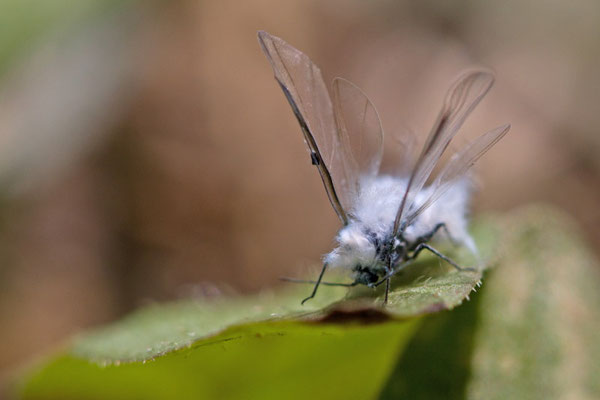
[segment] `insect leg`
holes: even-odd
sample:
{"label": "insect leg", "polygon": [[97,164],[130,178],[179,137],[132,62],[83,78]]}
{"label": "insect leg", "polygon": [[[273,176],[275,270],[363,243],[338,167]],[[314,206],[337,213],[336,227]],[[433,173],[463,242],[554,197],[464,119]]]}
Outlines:
{"label": "insect leg", "polygon": [[460,244],[451,234],[446,224],[445,223],[441,223],[441,229],[443,229],[448,239],[452,244],[452,245],[457,246]]}
{"label": "insect leg", "polygon": [[388,301],[388,297],[390,288],[392,274],[393,270],[392,263],[392,259],[390,258],[386,269],[387,273],[385,277],[374,285],[375,287],[379,285],[385,279],[386,284],[384,300],[383,304],[386,305]]}
{"label": "insect leg", "polygon": [[442,259],[450,264],[455,268],[460,271],[475,271],[475,268],[461,267],[454,261],[437,250],[431,246],[425,243],[420,243],[415,249],[413,253],[410,257],[410,259],[415,259],[422,250],[426,249],[438,257]]}
{"label": "insect leg", "polygon": [[406,261],[398,265],[394,268],[389,269],[389,270],[388,274],[383,277],[378,281],[370,286],[370,287],[374,288],[379,286],[385,282],[389,285],[391,281],[391,278],[407,266],[412,262],[412,258],[411,258]]}
{"label": "insect leg", "polygon": [[306,301],[307,301],[315,296],[322,279],[323,276],[326,270],[328,264],[324,262],[322,269],[316,282],[313,291],[310,296],[309,296],[301,301],[302,306]]}
{"label": "insect leg", "polygon": [[438,223],[430,232],[418,238],[417,237],[416,243],[420,244],[421,243],[429,242],[433,237],[440,229],[444,229],[446,233],[450,236],[447,228],[445,223]]}
{"label": "insect leg", "polygon": [[385,281],[386,281],[385,295],[384,298],[384,305],[386,305],[388,301],[389,289],[390,291],[391,276],[389,273],[388,276]]}

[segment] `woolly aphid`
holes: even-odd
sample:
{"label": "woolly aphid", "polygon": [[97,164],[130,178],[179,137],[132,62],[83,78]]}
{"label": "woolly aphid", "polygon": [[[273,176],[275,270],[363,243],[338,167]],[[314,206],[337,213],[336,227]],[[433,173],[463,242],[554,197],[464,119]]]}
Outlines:
{"label": "woolly aphid", "polygon": [[[483,69],[468,70],[459,76],[447,92],[442,109],[427,138],[420,154],[413,164],[408,156],[401,164],[413,166],[397,176],[379,174],[383,151],[383,131],[375,106],[357,86],[343,78],[333,79],[333,103],[330,97],[319,68],[303,53],[279,38],[260,30],[258,40],[299,123],[313,164],[317,167],[332,206],[343,224],[336,237],[337,247],[324,257],[322,270],[314,284],[313,291],[302,303],[314,297],[320,284],[346,286],[366,285],[374,288],[385,282],[385,302],[387,302],[391,277],[415,260],[421,251],[427,250],[449,263],[458,270],[473,270],[461,266],[428,244],[438,232],[477,255],[477,248],[467,229],[467,211],[472,185],[466,171],[510,130],[510,124],[502,125],[484,134],[454,154],[429,185],[425,186],[434,168],[467,117],[490,89],[494,81],[493,72]],[[355,281],[346,284],[321,281],[328,267],[349,269]],[[408,151],[410,143],[401,143]]]}

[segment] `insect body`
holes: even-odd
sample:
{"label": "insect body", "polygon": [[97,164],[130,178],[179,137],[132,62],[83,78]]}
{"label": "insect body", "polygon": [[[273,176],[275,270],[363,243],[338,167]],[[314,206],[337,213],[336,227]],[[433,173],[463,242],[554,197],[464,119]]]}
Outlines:
{"label": "insect body", "polygon": [[[453,155],[430,185],[425,185],[438,161],[467,117],[492,86],[494,79],[492,72],[482,69],[468,71],[459,76],[448,91],[442,109],[427,138],[420,154],[413,164],[408,158],[402,163],[410,166],[409,172],[395,176],[378,174],[383,152],[383,131],[375,107],[361,90],[353,84],[341,78],[334,79],[332,100],[318,68],[307,56],[281,39],[261,31],[257,34],[262,48],[273,68],[275,76],[300,124],[312,163],[317,167],[331,203],[343,225],[336,237],[338,246],[324,257],[323,267],[312,292],[303,302],[314,297],[320,284],[350,286],[361,284],[374,287],[386,282],[385,302],[387,300],[391,277],[415,259],[421,251],[428,250],[460,270],[464,269],[427,243],[436,235],[444,234],[452,241],[466,247],[476,254],[477,249],[467,230],[466,216],[472,183],[465,173],[480,157],[508,132],[510,125],[503,125],[484,134]],[[328,267],[350,269],[355,280],[347,285],[321,281]]]}

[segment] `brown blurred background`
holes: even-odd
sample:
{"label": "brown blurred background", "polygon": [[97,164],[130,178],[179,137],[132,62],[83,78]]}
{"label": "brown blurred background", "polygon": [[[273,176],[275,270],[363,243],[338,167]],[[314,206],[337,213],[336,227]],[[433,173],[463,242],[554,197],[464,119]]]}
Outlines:
{"label": "brown blurred background", "polygon": [[463,128],[462,141],[509,121],[513,131],[477,164],[482,187],[475,200],[475,212],[506,210],[521,204],[537,201],[556,204],[577,218],[595,250],[600,246],[600,132],[600,3],[594,0],[556,1],[526,0],[489,1],[318,1],[314,0],[184,1],[47,0],[4,0],[0,12],[0,377],[53,348],[76,331],[113,320],[148,301],[164,301],[183,297],[254,292],[277,284],[279,275],[298,275],[314,266],[331,245],[338,223],[303,145],[300,130],[256,41],[256,30],[267,30],[307,53],[321,68],[327,80],[339,75],[356,82],[377,105],[387,134],[411,129],[422,135],[429,129],[450,81],[465,67],[485,64],[497,72],[496,86]]}

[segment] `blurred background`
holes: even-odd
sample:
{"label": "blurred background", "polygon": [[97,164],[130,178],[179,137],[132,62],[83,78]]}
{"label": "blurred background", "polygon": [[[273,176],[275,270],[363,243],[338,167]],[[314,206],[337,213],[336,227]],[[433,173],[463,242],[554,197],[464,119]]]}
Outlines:
{"label": "blurred background", "polygon": [[600,73],[600,2],[592,0],[559,1],[523,0],[489,1],[341,1],[291,0],[214,1],[4,0],[0,4],[0,381],[28,362],[50,351],[75,332],[110,321],[148,302],[234,293],[250,293],[278,285],[278,276],[298,276],[315,267],[321,255],[328,251],[339,224],[302,142],[300,129],[256,41],[256,30],[267,30],[305,52],[320,66],[327,81],[340,74],[358,84],[377,106],[387,135],[411,130],[422,136],[430,129],[449,83],[464,67],[486,65],[497,71],[497,84],[464,127],[459,143],[505,122],[513,123],[511,133],[478,163],[477,173],[482,185],[474,200],[474,213],[503,211],[531,201],[556,204],[577,219],[592,248],[600,250]]}

